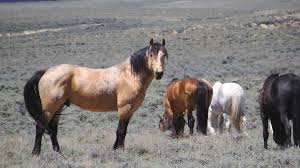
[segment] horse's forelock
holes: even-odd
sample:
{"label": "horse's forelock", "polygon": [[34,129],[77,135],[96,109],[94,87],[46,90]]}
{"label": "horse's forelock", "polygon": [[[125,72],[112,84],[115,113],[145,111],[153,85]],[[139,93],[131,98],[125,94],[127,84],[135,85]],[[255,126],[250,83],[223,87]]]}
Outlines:
{"label": "horse's forelock", "polygon": [[149,47],[149,52],[151,52],[157,54],[158,54],[159,51],[162,51],[165,55],[167,59],[168,57],[168,53],[164,45],[163,45],[159,43],[155,43]]}

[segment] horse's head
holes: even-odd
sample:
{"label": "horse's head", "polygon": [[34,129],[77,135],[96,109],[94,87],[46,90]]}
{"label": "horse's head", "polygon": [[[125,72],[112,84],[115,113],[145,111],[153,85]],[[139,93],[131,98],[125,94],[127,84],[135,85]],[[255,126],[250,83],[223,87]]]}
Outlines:
{"label": "horse's head", "polygon": [[147,66],[150,71],[154,73],[156,79],[158,80],[162,78],[164,70],[165,64],[165,59],[168,59],[168,55],[167,51],[165,47],[165,40],[163,39],[161,43],[155,43],[154,44],[153,39],[150,40],[150,45],[146,53],[147,60],[146,58]]}
{"label": "horse's head", "polygon": [[170,129],[169,118],[167,114],[166,113],[162,116],[164,117],[160,117],[159,115],[160,120],[159,123],[159,128],[162,132],[166,132],[165,131]]}

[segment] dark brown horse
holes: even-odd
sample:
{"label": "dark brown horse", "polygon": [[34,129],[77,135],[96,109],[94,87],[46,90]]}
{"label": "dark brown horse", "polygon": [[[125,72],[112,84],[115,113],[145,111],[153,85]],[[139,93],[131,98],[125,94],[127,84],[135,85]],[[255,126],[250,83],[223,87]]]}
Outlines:
{"label": "dark brown horse", "polygon": [[95,69],[66,64],[58,65],[43,71],[38,71],[26,84],[24,88],[24,94],[25,104],[29,114],[33,117],[36,122],[36,135],[34,147],[32,153],[34,155],[40,155],[42,136],[45,132],[50,135],[54,151],[60,152],[60,148],[57,141],[57,128],[61,111],[64,105],[68,105],[73,104],[83,109],[96,112],[118,111],[119,117],[119,123],[116,135],[116,140],[113,147],[114,149],[123,148],[128,124],[133,114],[141,105],[144,99],[146,91],[154,77],[158,80],[162,78],[165,65],[165,60],[169,56],[165,47],[165,40],[163,39],[161,43],[154,43],[151,38],[150,45],[140,50],[121,63],[105,69]]}
{"label": "dark brown horse", "polygon": [[287,74],[283,75],[275,74],[271,74],[265,81],[262,89],[260,93],[260,105],[261,117],[263,125],[263,130],[264,148],[268,149],[267,148],[267,142],[269,134],[268,131],[268,120],[270,119],[273,130],[273,138],[276,143],[282,147],[285,147],[291,144],[291,127],[288,121],[292,120],[293,124],[293,131],[294,145],[297,146],[300,144],[300,77],[293,74]]}
{"label": "dark brown horse", "polygon": [[192,112],[197,108],[197,132],[202,132],[205,136],[207,133],[207,124],[208,110],[211,100],[213,92],[211,85],[205,80],[201,79],[190,78],[186,78],[180,80],[176,79],[171,82],[167,87],[167,89],[164,98],[165,112],[162,119],[161,117],[159,126],[161,131],[164,131],[171,128],[172,135],[176,137],[183,134],[184,130],[185,121],[183,117],[187,112],[188,124],[190,131],[191,136],[193,133],[194,124],[195,120]]}

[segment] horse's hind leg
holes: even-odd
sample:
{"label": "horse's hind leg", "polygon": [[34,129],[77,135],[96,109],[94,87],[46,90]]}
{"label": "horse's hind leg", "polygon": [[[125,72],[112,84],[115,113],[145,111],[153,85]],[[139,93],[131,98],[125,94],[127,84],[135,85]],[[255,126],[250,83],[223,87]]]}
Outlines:
{"label": "horse's hind leg", "polygon": [[297,128],[297,126],[296,119],[293,119],[292,123],[293,121],[293,134],[294,144],[295,146],[299,146],[300,141],[299,143],[299,141],[298,132],[297,132],[299,128]]}
{"label": "horse's hind leg", "polygon": [[269,135],[268,128],[268,118],[267,118],[263,116],[262,115],[263,130],[263,134],[264,144],[264,148],[267,149],[267,143]]}
{"label": "horse's hind leg", "polygon": [[223,132],[224,122],[224,117],[225,116],[221,115],[219,117],[219,122],[218,126],[220,134]]}
{"label": "horse's hind leg", "polygon": [[192,113],[192,110],[188,110],[187,116],[188,118],[188,124],[190,131],[190,135],[193,135],[194,130],[194,126],[195,120]]}
{"label": "horse's hind leg", "polygon": [[59,120],[61,112],[61,110],[58,112],[57,112],[50,122],[49,125],[49,131],[53,149],[55,152],[59,152],[59,153],[61,152],[60,149],[57,139],[57,133]]}
{"label": "horse's hind leg", "polygon": [[45,129],[40,123],[36,123],[36,134],[35,141],[32,153],[32,155],[34,155],[38,156],[39,155],[41,151],[41,147],[42,137],[45,131]]}
{"label": "horse's hind leg", "polygon": [[288,117],[284,110],[281,107],[280,111],[281,115],[280,117],[282,124],[283,124],[286,137],[283,142],[285,146],[287,146],[291,144],[291,126],[290,126]]}
{"label": "horse's hind leg", "polygon": [[213,117],[213,114],[211,108],[209,108],[208,117],[207,124],[207,128],[209,132],[213,135],[215,135],[215,129],[214,131],[215,124],[214,127],[213,128],[212,122],[214,122],[215,123],[216,117]]}

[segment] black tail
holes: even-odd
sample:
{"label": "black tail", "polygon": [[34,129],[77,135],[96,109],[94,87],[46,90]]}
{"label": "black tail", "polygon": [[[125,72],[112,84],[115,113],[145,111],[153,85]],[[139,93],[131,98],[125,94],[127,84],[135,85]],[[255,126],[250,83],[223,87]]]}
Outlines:
{"label": "black tail", "polygon": [[198,133],[201,129],[201,132],[205,135],[207,135],[207,124],[208,112],[208,108],[206,104],[206,99],[208,92],[207,94],[206,88],[204,84],[200,82],[197,87],[197,129]]}
{"label": "black tail", "polygon": [[24,88],[24,92],[23,92],[26,108],[29,113],[34,120],[38,123],[41,121],[42,113],[42,106],[39,94],[38,85],[39,81],[46,71],[47,70],[40,70],[42,71],[38,71],[30,78],[32,79],[28,80]]}

